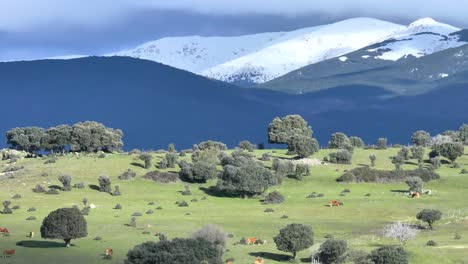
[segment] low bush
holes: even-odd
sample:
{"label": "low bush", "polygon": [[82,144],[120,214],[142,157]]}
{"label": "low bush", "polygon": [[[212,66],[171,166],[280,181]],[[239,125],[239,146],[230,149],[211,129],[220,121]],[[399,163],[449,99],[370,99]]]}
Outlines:
{"label": "low bush", "polygon": [[334,238],[330,238],[320,245],[319,251],[316,255],[317,260],[319,258],[322,263],[326,264],[337,263],[341,263],[345,261],[346,256],[346,252],[348,249],[347,242],[344,240],[335,240]]}
{"label": "low bush", "polygon": [[468,170],[464,169],[462,169],[460,173],[461,174],[468,174]]}
{"label": "low bush", "polygon": [[208,224],[196,231],[192,234],[192,238],[201,238],[205,239],[213,244],[222,248],[226,247],[227,239],[227,234],[224,230],[219,227],[214,225]]}
{"label": "low bush", "polygon": [[84,189],[85,188],[85,184],[82,182],[80,182],[75,184],[74,183],[73,188],[80,189]]}
{"label": "low bush", "polygon": [[381,170],[377,170],[367,167],[359,167],[361,168],[356,168],[345,173],[336,180],[339,182],[400,182],[404,181],[409,177],[417,177],[421,178],[425,182],[440,179],[440,175],[432,171],[425,169],[419,169],[407,171],[403,170],[393,170],[389,171]]}
{"label": "low bush", "polygon": [[261,160],[264,161],[270,161],[272,156],[271,153],[265,152],[267,153],[263,153],[261,157]]}
{"label": "low bush", "polygon": [[287,215],[283,215],[279,218],[286,219],[289,217]]}
{"label": "low bush", "polygon": [[148,179],[152,180],[156,182],[163,183],[171,183],[176,182],[179,177],[178,174],[170,172],[165,172],[155,171],[154,171],[146,173],[143,177],[144,179]]}
{"label": "low bush", "polygon": [[190,205],[185,201],[181,201],[177,203],[179,207],[187,207]]}
{"label": "low bush", "polygon": [[103,240],[103,238],[99,236],[97,236],[92,240],[99,241]]}
{"label": "low bush", "polygon": [[123,180],[130,180],[136,177],[136,173],[132,170],[131,169],[127,169],[127,171],[126,171],[119,176],[118,175],[118,179]]}
{"label": "low bush", "polygon": [[29,208],[27,211],[30,212],[35,212],[37,209],[34,207]]}
{"label": "low bush", "polygon": [[12,210],[16,210],[20,209],[20,206],[18,205],[16,205],[11,208]]}
{"label": "low bush", "polygon": [[39,184],[37,185],[33,188],[33,192],[38,193],[42,193],[46,192],[46,191],[45,187]]}
{"label": "low bush", "polygon": [[408,255],[406,251],[400,246],[382,246],[372,251],[369,257],[373,264],[387,264],[389,263],[408,264]]}
{"label": "low bush", "polygon": [[31,221],[36,220],[38,219],[34,216],[28,216],[30,217],[26,218],[26,220]]}
{"label": "low bush", "polygon": [[20,199],[23,197],[19,194],[16,194],[12,196],[12,199]]}
{"label": "low bush", "polygon": [[268,213],[269,212],[273,212],[275,211],[271,208],[268,208],[263,211]]}
{"label": "low bush", "polygon": [[24,169],[24,166],[9,166],[11,167],[7,167],[3,172],[13,172],[18,171]]}
{"label": "low bush", "polygon": [[269,204],[277,204],[285,202],[283,201],[285,200],[283,195],[277,191],[273,191],[265,196],[264,203]]}
{"label": "low bush", "polygon": [[459,232],[456,232],[454,236],[455,241],[456,240],[460,240],[462,237]]}
{"label": "low bush", "polygon": [[117,209],[118,210],[122,209],[122,208],[121,204],[116,204],[113,209]]}
{"label": "low bush", "polygon": [[160,206],[159,206],[155,209],[158,210],[162,210],[164,208]]}
{"label": "low bush", "polygon": [[146,211],[146,214],[151,215],[149,214],[154,214],[154,211],[153,210],[150,210]]}
{"label": "low bush", "polygon": [[140,212],[135,212],[131,215],[135,217],[138,216],[142,216],[142,213]]}
{"label": "low bush", "polygon": [[337,152],[331,153],[329,155],[328,161],[332,163],[339,164],[351,164],[352,157],[352,153],[349,151],[344,149]]}
{"label": "low bush", "polygon": [[318,198],[323,197],[324,197],[324,194],[320,193],[321,194],[317,194],[317,196]]}
{"label": "low bush", "polygon": [[49,164],[56,163],[57,159],[58,158],[53,157],[49,159],[44,162],[44,164]]}
{"label": "low bush", "polygon": [[430,240],[425,244],[428,246],[437,246],[437,244],[434,240]]}
{"label": "low bush", "polygon": [[82,212],[81,210],[82,215],[89,215],[90,211],[91,208],[89,206],[85,206],[82,210]]}

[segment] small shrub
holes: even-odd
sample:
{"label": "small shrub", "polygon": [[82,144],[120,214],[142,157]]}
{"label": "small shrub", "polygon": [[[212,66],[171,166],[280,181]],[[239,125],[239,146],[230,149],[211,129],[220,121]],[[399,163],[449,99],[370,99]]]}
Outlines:
{"label": "small shrub", "polygon": [[271,208],[268,208],[263,211],[268,213],[269,212],[273,212],[275,211]]}
{"label": "small shrub", "polygon": [[166,158],[164,158],[166,157],[162,158],[158,166],[159,169],[167,169],[168,167],[168,162]]}
{"label": "small shrub", "polygon": [[53,188],[49,188],[49,191],[48,189],[46,193],[45,191],[45,194],[52,195],[58,195],[59,193],[59,191],[58,190]]}
{"label": "small shrub", "polygon": [[7,168],[2,172],[14,172],[24,169],[24,166],[11,166]]}
{"label": "small shrub", "polygon": [[72,177],[68,175],[62,175],[57,179],[63,184],[62,191],[71,191],[72,187],[71,186]]}
{"label": "small shrub", "polygon": [[454,236],[455,241],[456,240],[460,240],[462,237],[459,232],[456,232]]}
{"label": "small shrub", "polygon": [[188,207],[189,205],[186,201],[182,201],[178,203],[178,206],[181,207]]}
{"label": "small shrub", "polygon": [[132,170],[131,169],[127,169],[127,171],[126,171],[119,176],[118,175],[118,179],[123,180],[130,180],[136,177],[136,173]]}
{"label": "small shrub", "polygon": [[12,199],[20,199],[23,197],[19,194],[16,194],[12,196]]}
{"label": "small shrub", "polygon": [[98,158],[105,158],[106,157],[105,153],[100,153],[98,156]]}
{"label": "small shrub", "polygon": [[29,208],[27,211],[30,212],[35,212],[37,209],[34,207]]}
{"label": "small shrub", "polygon": [[149,172],[143,176],[144,179],[148,179],[152,180],[156,182],[163,183],[169,183],[176,182],[178,179],[178,174],[169,172],[151,171],[153,172]]}
{"label": "small shrub", "polygon": [[329,155],[329,162],[337,164],[351,164],[352,154],[350,151],[344,149],[337,152],[331,153]]}
{"label": "small shrub", "polygon": [[324,243],[322,243],[316,256],[323,263],[341,263],[345,261],[346,254],[345,254],[348,249],[347,242],[344,240],[336,240],[332,238],[328,238]]}
{"label": "small shrub", "polygon": [[16,210],[20,209],[20,206],[18,205],[16,205],[12,207],[12,210]]}
{"label": "small shrub", "polygon": [[314,193],[310,194],[305,198],[316,198],[316,194]]}
{"label": "small shrub", "polygon": [[117,209],[118,210],[122,209],[122,208],[121,204],[116,204],[113,209]]}
{"label": "small shrub", "polygon": [[272,156],[271,153],[265,152],[267,153],[263,153],[261,157],[261,160],[264,161],[270,161]]}
{"label": "small shrub", "polygon": [[49,159],[44,162],[44,164],[49,164],[56,163],[57,159],[58,158],[53,157]]}
{"label": "small shrub", "polygon": [[92,240],[99,241],[103,240],[103,238],[99,236],[97,236]]}
{"label": "small shrub", "polygon": [[371,193],[366,193],[368,194],[363,195],[367,197],[371,196]]}
{"label": "small shrub", "polygon": [[351,192],[350,189],[345,189],[341,192],[344,193],[350,193]]}
{"label": "small shrub", "polygon": [[468,174],[468,170],[464,169],[462,169],[460,173],[461,174]]}
{"label": "small shrub", "polygon": [[120,190],[120,186],[119,185],[115,185],[114,188],[114,192],[111,194],[114,196],[120,196],[121,194]]}
{"label": "small shrub", "polygon": [[142,213],[140,212],[135,212],[131,215],[135,217],[138,216],[142,216]]}
{"label": "small shrub", "polygon": [[324,194],[320,193],[321,194],[317,194],[318,199],[320,197],[324,197]]}
{"label": "small shrub", "polygon": [[26,218],[26,220],[31,221],[38,219],[34,216],[28,216],[30,217]]}
{"label": "small shrub", "polygon": [[150,234],[152,233],[149,231],[144,231],[141,233],[147,235]]}
{"label": "small shrub", "polygon": [[155,202],[150,202],[146,205],[155,205]]}
{"label": "small shrub", "polygon": [[201,238],[205,239],[210,242],[214,245],[224,248],[226,246],[227,240],[227,234],[224,230],[219,227],[215,225],[208,224],[197,230],[192,234],[192,238]]}
{"label": "small shrub", "polygon": [[104,192],[111,193],[112,192],[111,185],[111,181],[109,177],[107,176],[101,176],[98,178],[99,186],[99,190],[100,192]]}
{"label": "small shrub", "polygon": [[455,162],[453,165],[453,169],[454,168],[458,169],[461,168],[460,164]]}
{"label": "small shrub", "polygon": [[155,209],[158,210],[162,210],[164,208],[160,206],[159,206]]}
{"label": "small shrub", "polygon": [[45,187],[39,184],[34,187],[36,188],[33,188],[33,192],[38,193],[42,193],[46,192],[46,191]]}
{"label": "small shrub", "polygon": [[154,214],[154,211],[153,210],[150,210],[146,211],[146,214],[151,215],[149,214]]}
{"label": "small shrub", "polygon": [[42,177],[48,177],[49,175],[49,174],[45,172],[40,175]]}
{"label": "small shrub", "polygon": [[196,199],[192,199],[191,202],[198,202],[198,199],[194,198]]}
{"label": "small shrub", "polygon": [[186,184],[184,186],[185,190],[181,192],[183,193],[180,194],[185,195],[192,195],[192,193],[190,189],[190,185]]}
{"label": "small shrub", "polygon": [[137,225],[136,218],[134,217],[132,217],[128,225],[128,226],[133,227],[135,227],[136,229]]}
{"label": "small shrub", "polygon": [[80,182],[75,184],[74,183],[73,188],[80,189],[84,189],[85,188],[85,184],[82,182]]}
{"label": "small shrub", "polygon": [[286,219],[289,217],[287,215],[283,215],[279,218]]}
{"label": "small shrub", "polygon": [[277,204],[285,202],[283,201],[285,200],[283,195],[277,191],[270,192],[272,193],[267,194],[264,200],[265,203],[270,204]]}
{"label": "small shrub", "polygon": [[434,240],[430,240],[425,244],[428,246],[437,246],[437,244]]}

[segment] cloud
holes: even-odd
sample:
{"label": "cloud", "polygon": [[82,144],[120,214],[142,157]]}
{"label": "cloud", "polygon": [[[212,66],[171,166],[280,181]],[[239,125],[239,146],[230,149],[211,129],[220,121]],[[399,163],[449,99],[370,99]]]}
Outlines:
{"label": "cloud", "polygon": [[27,31],[39,27],[68,25],[96,27],[109,25],[130,15],[137,10],[147,9],[180,10],[195,12],[202,14],[231,15],[275,15],[292,16],[308,14],[327,14],[331,16],[339,16],[353,13],[357,16],[382,17],[394,17],[410,19],[415,19],[421,17],[432,17],[444,21],[451,21],[466,25],[466,10],[468,10],[468,1],[464,0],[340,0],[0,0],[0,29],[7,31]]}

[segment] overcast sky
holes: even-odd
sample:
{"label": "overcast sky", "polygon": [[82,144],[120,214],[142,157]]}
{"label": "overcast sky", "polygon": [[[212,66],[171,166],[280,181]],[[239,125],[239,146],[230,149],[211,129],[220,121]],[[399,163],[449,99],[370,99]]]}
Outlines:
{"label": "overcast sky", "polygon": [[289,30],[322,24],[359,16],[373,17],[398,23],[405,24],[422,17],[428,17],[463,28],[468,28],[468,0],[0,0],[0,60],[30,59],[69,54],[101,54],[135,46],[144,42],[168,36],[201,35],[237,35],[269,31]]}

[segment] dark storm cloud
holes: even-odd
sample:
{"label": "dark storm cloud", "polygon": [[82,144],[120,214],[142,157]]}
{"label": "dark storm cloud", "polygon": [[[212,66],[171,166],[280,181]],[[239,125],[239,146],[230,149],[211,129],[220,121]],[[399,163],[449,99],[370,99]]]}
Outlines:
{"label": "dark storm cloud", "polygon": [[0,60],[36,58],[67,54],[99,54],[131,47],[143,42],[167,36],[198,35],[237,35],[269,31],[289,30],[326,23],[358,16],[367,16],[406,24],[420,17],[429,17],[461,27],[468,27],[468,20],[465,12],[468,8],[468,0],[345,0],[176,0],[0,0]]}

